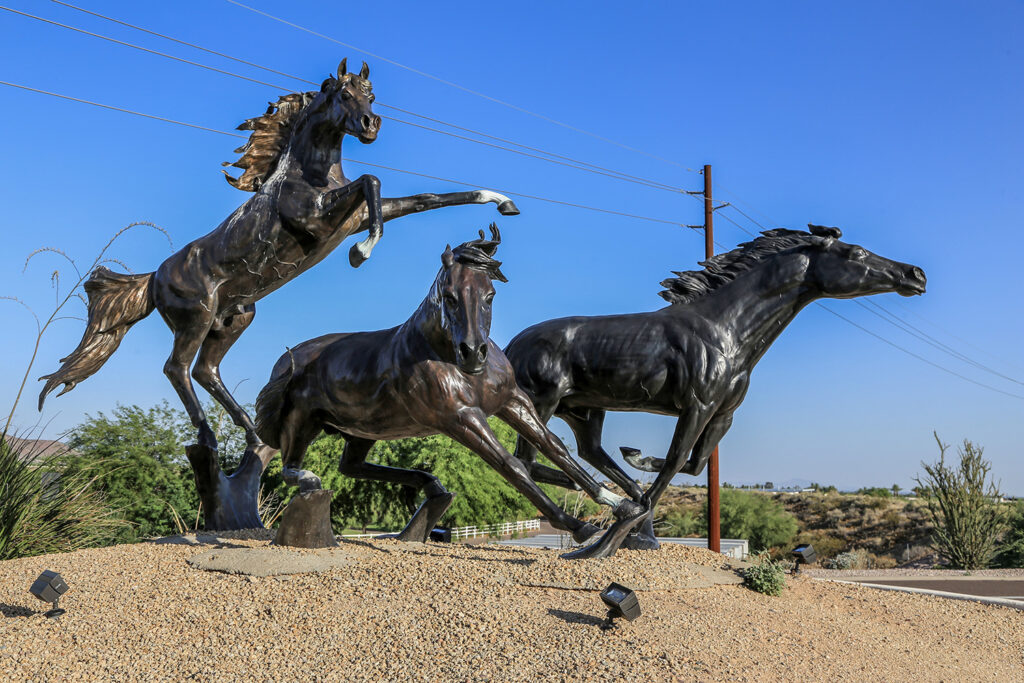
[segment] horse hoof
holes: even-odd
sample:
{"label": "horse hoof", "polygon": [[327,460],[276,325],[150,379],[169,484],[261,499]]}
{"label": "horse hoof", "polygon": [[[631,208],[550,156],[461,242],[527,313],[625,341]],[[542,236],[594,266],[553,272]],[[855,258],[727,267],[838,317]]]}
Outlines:
{"label": "horse hoof", "polygon": [[316,475],[311,472],[303,470],[298,473],[297,482],[301,493],[312,491],[321,490],[322,486],[321,479]]}
{"label": "horse hoof", "polygon": [[589,523],[585,523],[572,533],[573,540],[578,543],[583,543],[590,539],[602,530],[598,527]]}
{"label": "horse hoof", "polygon": [[401,541],[412,542],[426,542],[439,519],[443,516],[451,505],[456,494],[446,491],[438,495],[428,498],[423,502],[403,531],[394,536],[388,535]]}
{"label": "horse hoof", "polygon": [[353,245],[349,252],[349,257],[350,265],[354,268],[358,268],[369,259],[369,254],[364,254],[360,248],[360,244]]}
{"label": "horse hoof", "polygon": [[620,547],[627,550],[656,550],[661,548],[660,544],[654,537],[639,533],[629,533]]}
{"label": "horse hoof", "polygon": [[611,526],[605,534],[595,543],[577,550],[562,554],[560,558],[573,560],[584,559],[597,559],[611,557],[622,544],[629,532],[642,523],[650,511],[642,506],[633,504],[639,511],[631,516],[621,519]]}
{"label": "horse hoof", "polygon": [[497,208],[500,214],[508,216],[519,215],[520,211],[513,201],[509,199],[500,203]]}

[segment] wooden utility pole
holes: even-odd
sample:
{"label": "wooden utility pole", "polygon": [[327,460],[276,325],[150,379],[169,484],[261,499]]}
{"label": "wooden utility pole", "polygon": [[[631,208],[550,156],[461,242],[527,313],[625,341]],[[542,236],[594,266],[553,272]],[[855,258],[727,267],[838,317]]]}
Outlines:
{"label": "wooden utility pole", "polygon": [[[708,548],[715,552],[721,552],[720,524],[719,477],[719,454],[717,444],[710,457],[707,467],[708,513]],[[714,208],[712,196],[711,165],[704,165],[703,169],[704,181],[704,207],[705,221],[704,225],[705,239],[705,258],[710,259],[714,254],[713,217]]]}

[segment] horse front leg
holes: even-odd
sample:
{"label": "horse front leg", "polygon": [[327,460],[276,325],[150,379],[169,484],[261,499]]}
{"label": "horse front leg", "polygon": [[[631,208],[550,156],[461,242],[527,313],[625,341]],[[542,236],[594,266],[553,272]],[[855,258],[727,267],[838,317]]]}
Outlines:
{"label": "horse front leg", "polygon": [[565,555],[569,559],[585,559],[612,556],[630,531],[648,516],[649,506],[618,496],[599,484],[571,457],[561,442],[543,423],[525,394],[517,386],[508,402],[496,415],[532,443],[578,484],[596,501],[612,507],[616,522],[597,543]]}
{"label": "horse front leg", "polygon": [[[500,215],[518,215],[519,211],[514,202],[505,195],[487,190],[472,191],[438,194],[428,193],[396,198],[386,198],[382,200],[383,218],[385,222],[396,218],[415,213],[453,206],[476,204],[495,203]],[[368,229],[370,224],[369,215],[360,226],[359,230]]]}
{"label": "horse front leg", "polygon": [[554,527],[569,532],[577,542],[583,542],[600,531],[595,525],[582,522],[566,513],[546,495],[530,477],[525,465],[506,450],[488,425],[483,411],[475,408],[464,408],[452,414],[457,416],[457,421],[444,425],[437,425],[440,430],[454,440],[476,453],[523,495],[535,505]]}
{"label": "horse front leg", "polygon": [[681,471],[706,421],[703,411],[692,409],[683,412],[678,419],[667,455],[655,481],[648,489],[644,496],[650,503],[650,513],[637,529],[635,534],[631,534],[623,543],[624,548],[642,550],[659,548],[661,544],[657,541],[653,526],[653,520],[657,502],[675,475]]}
{"label": "horse front leg", "polygon": [[366,226],[359,229],[368,229],[370,234],[363,240],[352,246],[349,253],[350,264],[354,267],[359,267],[368,259],[374,247],[382,237],[384,216],[380,191],[380,180],[375,176],[366,174],[344,186],[333,190],[324,195],[321,201],[320,214],[326,216],[335,212],[343,205],[348,205],[354,194],[359,193],[361,201],[365,204],[367,213]]}

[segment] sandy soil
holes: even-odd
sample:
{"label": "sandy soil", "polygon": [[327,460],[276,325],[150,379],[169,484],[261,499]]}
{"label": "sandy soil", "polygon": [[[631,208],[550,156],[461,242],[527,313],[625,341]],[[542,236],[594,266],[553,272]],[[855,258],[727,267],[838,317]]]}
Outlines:
{"label": "sandy soil", "polygon": [[[735,580],[716,555],[701,549],[670,545],[655,553],[621,552],[610,560],[578,562],[559,561],[556,552],[529,548],[401,544],[395,541],[347,542],[335,551],[272,551],[306,554],[339,553],[345,560],[325,563],[323,572],[264,577],[199,570],[187,560],[204,553],[266,547],[266,540],[222,540],[218,543],[151,543],[0,562],[0,680],[394,680],[655,680],[707,681],[820,680],[1020,680],[1024,674],[1024,613],[1011,609],[793,578],[782,598],[767,597],[735,584],[711,585],[719,580]],[[643,617],[610,630],[599,628],[605,612],[596,592],[613,580],[638,588]],[[68,611],[56,621],[40,616],[45,606],[26,591],[42,569],[58,570],[72,587],[60,604]]]}

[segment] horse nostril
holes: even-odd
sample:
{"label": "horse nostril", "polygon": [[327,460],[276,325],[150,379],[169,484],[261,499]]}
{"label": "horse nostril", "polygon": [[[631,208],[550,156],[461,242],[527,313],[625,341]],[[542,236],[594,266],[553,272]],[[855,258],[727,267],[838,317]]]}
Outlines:
{"label": "horse nostril", "polygon": [[471,355],[472,351],[469,345],[464,342],[460,343],[458,348],[460,356],[464,359],[468,359]]}
{"label": "horse nostril", "polygon": [[488,344],[482,344],[479,348],[478,353],[480,360],[485,360],[487,356],[488,348]]}
{"label": "horse nostril", "polygon": [[927,280],[925,274],[921,268],[917,267],[912,267],[912,275],[917,279],[923,281]]}
{"label": "horse nostril", "polygon": [[364,129],[370,129],[372,124],[372,120],[370,116],[365,113],[361,118],[361,122]]}
{"label": "horse nostril", "polygon": [[382,121],[380,116],[375,115],[374,118],[373,116],[375,128],[379,129],[381,125],[381,121]]}

